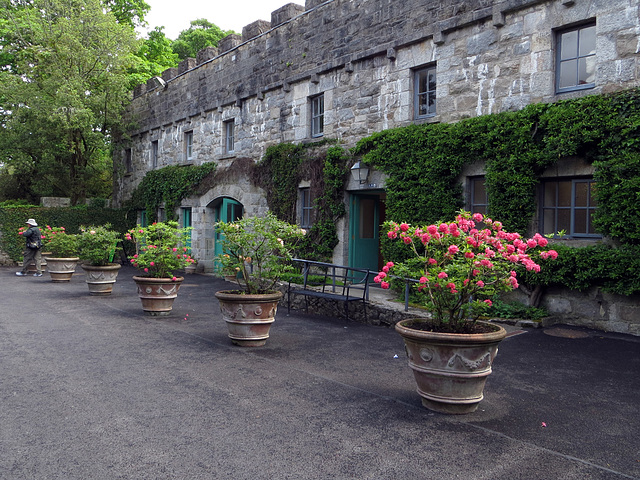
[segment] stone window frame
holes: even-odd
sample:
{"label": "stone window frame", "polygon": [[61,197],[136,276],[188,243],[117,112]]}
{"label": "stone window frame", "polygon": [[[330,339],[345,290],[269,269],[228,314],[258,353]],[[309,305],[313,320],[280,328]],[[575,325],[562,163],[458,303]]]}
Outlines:
{"label": "stone window frame", "polygon": [[157,140],[152,140],[151,145],[151,169],[156,170],[158,167],[159,144],[159,141]]}
{"label": "stone window frame", "polygon": [[[422,119],[434,117],[437,113],[437,100],[436,100],[437,84],[436,63],[432,63],[412,69],[413,77],[413,93],[414,115],[414,119]],[[433,109],[427,104],[427,113],[423,114],[420,113],[421,97],[424,96],[433,100]],[[426,75],[428,80],[429,75],[433,75],[433,88],[429,88],[430,86],[428,81],[427,81],[426,91],[421,91],[421,75]]]}
{"label": "stone window frame", "polygon": [[232,118],[223,122],[224,130],[224,150],[225,154],[231,154],[235,152],[235,119]]}
{"label": "stone window frame", "polygon": [[[565,28],[555,29],[556,64],[555,69],[555,87],[558,94],[582,90],[591,89],[595,87],[596,62],[597,58],[596,51],[596,21],[594,19],[587,22]],[[589,66],[589,62],[593,62],[592,66],[594,82],[584,83],[580,83],[580,73],[581,65],[584,65],[585,69]],[[561,86],[563,67],[570,68],[569,73],[575,73],[575,84]],[[583,38],[586,34],[588,29],[593,29],[593,48],[587,52],[581,50],[585,42],[588,46],[588,40]],[[577,33],[575,44],[575,51],[569,52],[563,51],[563,46],[567,45],[569,41],[568,35]]]}
{"label": "stone window frame", "polygon": [[[583,177],[555,177],[544,179],[540,189],[540,230],[544,235],[555,234],[565,229],[565,236],[572,238],[602,238],[602,235],[596,232],[592,221],[593,215],[598,207],[593,196],[594,187],[596,183],[593,177]],[[562,194],[560,187],[564,187],[564,199],[560,198]],[[555,188],[552,192],[551,188],[552,184]],[[583,190],[586,185],[586,192]],[[583,223],[584,227],[579,226]]]}
{"label": "stone window frame", "polygon": [[309,98],[310,110],[310,129],[311,137],[316,138],[322,137],[324,134],[324,115],[325,111],[324,106],[324,92]]}
{"label": "stone window frame", "polygon": [[184,133],[184,154],[185,162],[189,162],[194,160],[194,134],[193,130],[189,130]]}

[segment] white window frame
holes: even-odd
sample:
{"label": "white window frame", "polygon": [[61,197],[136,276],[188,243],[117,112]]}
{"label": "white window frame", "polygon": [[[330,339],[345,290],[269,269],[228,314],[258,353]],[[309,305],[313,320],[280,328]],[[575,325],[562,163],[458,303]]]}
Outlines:
{"label": "white window frame", "polygon": [[[566,29],[556,31],[556,93],[562,93],[580,90],[590,89],[595,87],[596,62],[596,23],[595,21]],[[585,68],[585,73],[588,66],[589,62],[593,63],[592,68],[593,82],[585,83],[581,83],[580,76],[581,65]],[[570,85],[561,86],[563,68],[570,68],[569,73],[575,74],[575,83]],[[583,47],[587,40],[583,38],[588,29],[593,29],[593,49],[584,52]],[[568,35],[571,35],[576,32],[576,36],[575,48],[569,51],[568,40]]]}
{"label": "white window frame", "polygon": [[194,156],[193,147],[193,131],[187,131],[189,132],[185,132],[184,136],[185,142],[185,161],[189,161],[193,160]]}
{"label": "white window frame", "polygon": [[[436,116],[436,91],[437,87],[436,66],[432,65],[414,71],[414,115],[415,119],[420,119],[432,117]],[[420,107],[424,102],[426,98],[427,109],[426,113],[420,113]],[[422,92],[421,87],[423,83],[421,80],[425,76],[427,77],[426,88]],[[429,76],[433,76],[433,87],[429,81]],[[432,104],[428,103],[432,100]]]}
{"label": "white window frame", "polygon": [[311,132],[311,137],[322,137],[324,133],[324,94],[320,94],[310,98],[311,124],[310,122]]}

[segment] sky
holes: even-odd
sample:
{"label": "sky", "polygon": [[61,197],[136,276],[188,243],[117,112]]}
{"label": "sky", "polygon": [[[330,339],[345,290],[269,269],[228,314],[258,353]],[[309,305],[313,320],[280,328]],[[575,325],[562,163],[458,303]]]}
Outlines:
{"label": "sky", "polygon": [[145,0],[151,7],[146,17],[150,29],[160,26],[165,26],[164,32],[167,38],[175,40],[181,31],[188,29],[192,20],[203,18],[216,25],[223,30],[233,30],[240,34],[244,26],[258,20],[271,20],[271,12],[289,3],[296,3],[304,6],[305,0],[154,0]]}

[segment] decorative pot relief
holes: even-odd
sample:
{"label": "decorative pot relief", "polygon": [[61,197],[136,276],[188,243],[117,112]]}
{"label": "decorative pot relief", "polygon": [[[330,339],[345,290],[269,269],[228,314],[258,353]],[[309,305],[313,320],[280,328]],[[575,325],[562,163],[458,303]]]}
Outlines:
{"label": "decorative pot relief", "polygon": [[453,367],[458,359],[460,361],[458,362],[468,369],[472,371],[476,370],[480,368],[488,368],[491,364],[491,352],[487,352],[477,360],[472,360],[468,359],[457,353],[452,356],[448,362],[446,366]]}

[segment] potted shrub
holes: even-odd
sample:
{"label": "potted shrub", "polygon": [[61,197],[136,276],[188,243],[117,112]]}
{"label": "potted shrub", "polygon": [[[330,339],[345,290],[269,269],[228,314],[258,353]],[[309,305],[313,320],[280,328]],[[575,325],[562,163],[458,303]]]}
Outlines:
{"label": "potted shrub", "polygon": [[283,274],[295,270],[290,262],[294,245],[306,233],[301,228],[278,219],[271,212],[262,217],[248,217],[229,223],[219,222],[215,224],[216,230],[222,234],[223,253],[217,257],[221,273],[235,277],[240,289],[219,291],[215,294],[219,301],[223,317],[227,324],[231,341],[238,346],[263,346],[269,336],[270,325],[274,322],[278,304],[283,294],[277,288],[277,283]]}
{"label": "potted shrub", "polygon": [[506,332],[501,326],[477,320],[491,307],[491,298],[497,293],[518,287],[516,265],[520,265],[530,271],[539,272],[538,258],[557,258],[555,250],[542,250],[549,242],[538,233],[526,241],[519,234],[505,232],[500,223],[480,214],[461,211],[453,222],[435,224],[419,227],[391,222],[384,223],[388,238],[399,244],[409,254],[400,261],[390,261],[373,280],[384,288],[389,288],[390,284],[411,279],[419,302],[430,312],[430,318],[419,318],[400,321],[395,326],[396,331],[403,337],[410,366],[414,372],[423,405],[430,409],[446,413],[468,413],[476,410],[483,397],[483,389],[500,341],[505,338]]}
{"label": "potted shrub", "polygon": [[168,315],[172,309],[172,306],[184,277],[176,276],[175,272],[182,269],[193,261],[188,253],[188,249],[185,245],[190,228],[179,228],[178,223],[173,221],[155,223],[145,227],[139,225],[126,233],[124,238],[135,242],[136,248],[136,253],[130,257],[131,264],[142,271],[141,275],[133,277],[137,285],[144,312],[150,315]]}
{"label": "potted shrub", "polygon": [[78,253],[79,252],[77,234],[67,234],[64,227],[51,227],[47,225],[42,234],[42,241],[43,245],[42,249],[50,253],[45,259],[47,263],[47,268],[53,282],[69,282],[71,279],[79,260]]}
{"label": "potted shrub", "polygon": [[111,224],[100,226],[81,227],[79,238],[79,256],[82,262],[80,266],[85,271],[85,278],[90,294],[103,296],[111,294],[121,265],[113,261],[118,242],[122,237],[121,233],[111,230]]}

